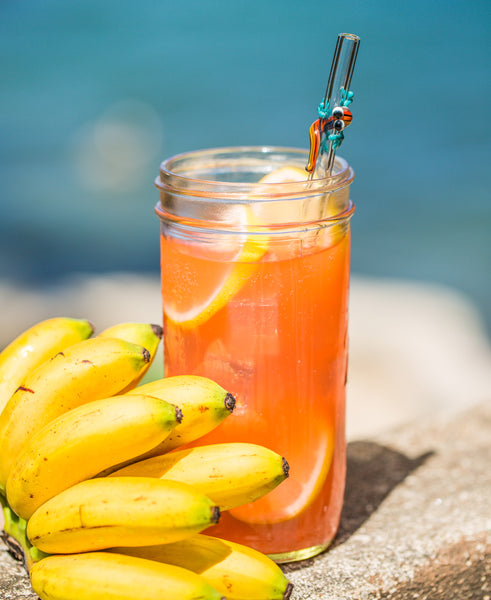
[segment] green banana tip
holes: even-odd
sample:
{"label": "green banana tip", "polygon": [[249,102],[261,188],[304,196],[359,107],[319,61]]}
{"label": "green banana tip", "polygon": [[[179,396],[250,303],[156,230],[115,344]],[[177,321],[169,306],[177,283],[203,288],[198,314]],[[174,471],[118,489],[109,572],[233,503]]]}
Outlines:
{"label": "green banana tip", "polygon": [[227,410],[231,413],[232,413],[235,408],[236,404],[236,400],[232,394],[228,392],[225,397],[224,404]]}
{"label": "green banana tip", "polygon": [[30,545],[29,550],[29,554],[31,558],[34,562],[37,562],[49,556],[51,556],[50,555],[40,550],[34,546]]}

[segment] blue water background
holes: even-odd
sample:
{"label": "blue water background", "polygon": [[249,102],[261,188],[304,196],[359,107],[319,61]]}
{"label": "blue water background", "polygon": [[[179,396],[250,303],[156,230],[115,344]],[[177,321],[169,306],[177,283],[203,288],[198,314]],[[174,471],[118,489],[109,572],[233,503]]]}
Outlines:
{"label": "blue water background", "polygon": [[[491,326],[490,89],[490,4],[479,0],[393,0],[332,2],[311,0],[160,1],[87,0],[83,2],[2,0],[0,7],[1,112],[0,117],[0,278],[43,287],[77,273],[129,270],[158,273],[158,222],[152,210],[158,196],[153,184],[161,159],[182,151],[215,146],[269,144],[307,147],[307,132],[325,88],[336,37],[342,31],[357,33],[362,41],[352,86],[354,119],[340,152],[355,168],[352,273],[446,283],[472,297]],[[126,117],[134,125],[124,130]]]}

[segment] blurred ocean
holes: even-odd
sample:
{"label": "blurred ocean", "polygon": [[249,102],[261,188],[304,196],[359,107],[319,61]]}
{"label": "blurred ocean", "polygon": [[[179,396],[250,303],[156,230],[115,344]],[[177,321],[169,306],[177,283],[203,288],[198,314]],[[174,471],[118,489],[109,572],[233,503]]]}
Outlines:
{"label": "blurred ocean", "polygon": [[489,37],[491,26],[489,3],[482,0],[441,0],[328,2],[315,0],[272,0],[124,2],[112,0],[71,3],[60,0],[3,0],[0,5],[1,109],[0,118],[0,281],[14,281],[43,289],[75,273],[133,272],[158,273],[158,221],[153,211],[158,196],[153,184],[161,159],[179,152],[212,146],[269,144],[307,147],[307,131],[324,92],[337,33],[345,31],[359,34],[362,41],[352,85],[354,119],[340,152],[355,168],[352,268],[354,274],[440,283],[462,291],[476,303],[491,331],[491,169]]}

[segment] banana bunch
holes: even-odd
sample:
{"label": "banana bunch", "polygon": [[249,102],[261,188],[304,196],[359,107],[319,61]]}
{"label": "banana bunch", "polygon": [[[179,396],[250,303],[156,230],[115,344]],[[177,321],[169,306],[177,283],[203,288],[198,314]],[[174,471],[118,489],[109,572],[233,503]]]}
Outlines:
{"label": "banana bunch", "polygon": [[[22,449],[32,436],[57,417],[75,408],[94,400],[110,397],[137,383],[139,379],[147,370],[154,356],[161,337],[161,329],[135,323],[131,331],[122,330],[123,337],[114,328],[111,336],[101,335],[91,338],[86,338],[92,328],[82,328],[78,321],[63,319],[57,322],[62,327],[72,329],[71,341],[65,346],[59,343],[60,334],[54,339],[43,331],[50,324],[49,332],[56,331],[56,324],[45,321],[30,329],[31,334],[20,341],[16,340],[2,352],[0,363],[0,381],[8,383],[2,391],[14,390],[10,397],[2,398],[5,405],[0,416],[0,490],[5,489],[8,474]],[[22,352],[29,354],[31,369],[27,372],[19,366]]]}
{"label": "banana bunch", "polygon": [[0,353],[0,497],[5,523],[2,537],[15,554],[22,556],[34,590],[42,600],[88,600],[168,598],[175,600],[286,600],[293,589],[280,568],[267,557],[250,548],[201,533],[219,520],[221,512],[256,500],[276,487],[288,476],[288,462],[278,454],[262,446],[242,442],[186,447],[219,425],[235,408],[235,398],[213,381],[199,376],[175,376],[139,385],[154,358],[163,332],[159,326],[137,323],[121,323],[94,335],[91,323],[77,319],[60,318],[44,321],[27,330]]}

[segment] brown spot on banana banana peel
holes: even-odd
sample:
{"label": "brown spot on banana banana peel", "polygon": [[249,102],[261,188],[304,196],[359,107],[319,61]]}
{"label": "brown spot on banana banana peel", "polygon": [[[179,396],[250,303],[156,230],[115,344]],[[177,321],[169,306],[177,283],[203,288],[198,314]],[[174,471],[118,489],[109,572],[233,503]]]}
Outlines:
{"label": "brown spot on banana banana peel", "polygon": [[221,515],[220,510],[218,506],[212,506],[211,510],[212,514],[211,520],[211,524],[217,524],[219,520]]}
{"label": "brown spot on banana banana peel", "polygon": [[160,339],[161,339],[163,334],[163,330],[161,326],[156,324],[150,324],[150,326],[154,334]]}
{"label": "brown spot on banana banana peel", "polygon": [[24,386],[19,386],[16,390],[16,391],[20,391],[19,390],[31,393],[35,393],[35,391],[31,389]]}
{"label": "brown spot on banana banana peel", "polygon": [[231,413],[232,413],[235,408],[236,404],[236,401],[234,397],[231,393],[227,393],[224,400],[224,404],[227,410]]}

